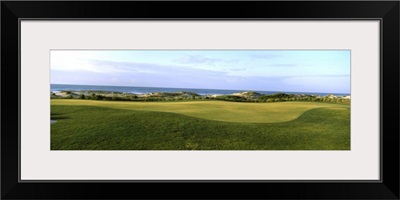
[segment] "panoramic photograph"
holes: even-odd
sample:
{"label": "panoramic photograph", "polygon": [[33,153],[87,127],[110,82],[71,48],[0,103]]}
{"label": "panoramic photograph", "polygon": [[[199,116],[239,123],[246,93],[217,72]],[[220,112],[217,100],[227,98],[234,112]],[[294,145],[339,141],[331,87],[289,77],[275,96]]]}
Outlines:
{"label": "panoramic photograph", "polygon": [[350,150],[350,106],[351,102],[350,85],[350,50],[50,50],[50,124],[51,150]]}

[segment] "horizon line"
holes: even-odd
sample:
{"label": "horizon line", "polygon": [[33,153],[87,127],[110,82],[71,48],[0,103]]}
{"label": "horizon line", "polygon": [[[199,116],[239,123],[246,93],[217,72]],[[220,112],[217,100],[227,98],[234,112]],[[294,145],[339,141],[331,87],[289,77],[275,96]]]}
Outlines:
{"label": "horizon line", "polygon": [[202,88],[183,88],[167,87],[141,86],[134,86],[108,85],[92,85],[72,84],[54,83],[50,83],[50,85],[54,84],[55,85],[65,85],[84,86],[92,86],[115,87],[140,87],[157,88],[161,88],[180,89],[194,89],[213,90],[230,90],[249,91],[254,91],[273,92],[280,92],[285,93],[283,92],[296,93],[316,93],[335,94],[346,94],[350,95],[351,93],[352,92],[347,93],[341,92],[308,92],[302,91],[304,92],[288,91],[282,91],[264,90],[255,90],[243,89],[245,90],[239,89],[220,89]]}

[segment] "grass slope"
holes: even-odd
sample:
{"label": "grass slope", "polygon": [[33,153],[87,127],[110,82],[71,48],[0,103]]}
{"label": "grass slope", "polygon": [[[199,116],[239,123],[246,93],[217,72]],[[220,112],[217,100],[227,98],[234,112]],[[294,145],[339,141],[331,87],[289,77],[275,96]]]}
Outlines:
{"label": "grass slope", "polygon": [[107,101],[103,101],[67,99],[51,99],[51,105],[74,105],[97,106],[118,109],[139,110],[146,111],[167,112],[186,115],[188,116],[212,120],[231,122],[265,123],[273,123],[294,120],[306,111],[314,108],[327,107],[339,107],[348,108],[348,105],[334,104],[330,103],[308,102],[287,102],[265,103],[251,103],[237,102],[215,101],[199,101],[177,102],[129,102]]}
{"label": "grass slope", "polygon": [[58,121],[51,125],[51,150],[58,150],[66,149],[71,150],[195,150],[322,150],[326,149],[333,150],[350,150],[350,107],[325,107],[317,108],[307,111],[295,120],[281,123],[261,123],[227,122],[197,118],[175,113],[139,110],[117,109],[98,106],[91,106],[51,105],[51,118]]}

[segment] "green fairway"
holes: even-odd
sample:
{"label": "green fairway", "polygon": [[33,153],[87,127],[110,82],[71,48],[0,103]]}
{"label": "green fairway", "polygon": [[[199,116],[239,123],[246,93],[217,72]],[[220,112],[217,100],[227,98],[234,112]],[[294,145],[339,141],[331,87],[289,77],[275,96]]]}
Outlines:
{"label": "green fairway", "polygon": [[128,102],[77,100],[58,100],[51,100],[51,118],[58,121],[51,125],[51,150],[58,150],[193,150],[332,150],[350,150],[350,106],[346,105],[308,102],[247,103],[216,101],[160,102]]}
{"label": "green fairway", "polygon": [[327,107],[333,108],[334,107],[348,108],[348,105],[333,104],[327,103],[303,102],[287,102],[265,103],[251,103],[237,102],[215,101],[198,101],[176,102],[129,102],[107,101],[81,100],[55,99],[51,99],[51,105],[70,105],[93,106],[97,106],[117,109],[150,111],[165,112],[180,114],[198,118],[230,122],[266,123],[273,123],[294,120],[306,111],[314,108]]}

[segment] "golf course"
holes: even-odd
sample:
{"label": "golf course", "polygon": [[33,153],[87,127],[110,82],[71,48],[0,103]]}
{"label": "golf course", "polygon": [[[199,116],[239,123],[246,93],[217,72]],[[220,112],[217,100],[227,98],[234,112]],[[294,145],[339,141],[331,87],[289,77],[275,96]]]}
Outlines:
{"label": "golf course", "polygon": [[51,150],[350,150],[350,105],[337,103],[292,101],[288,102],[234,102],[214,100],[155,102],[113,101],[69,99],[51,99],[51,119],[56,123],[51,123]]}

